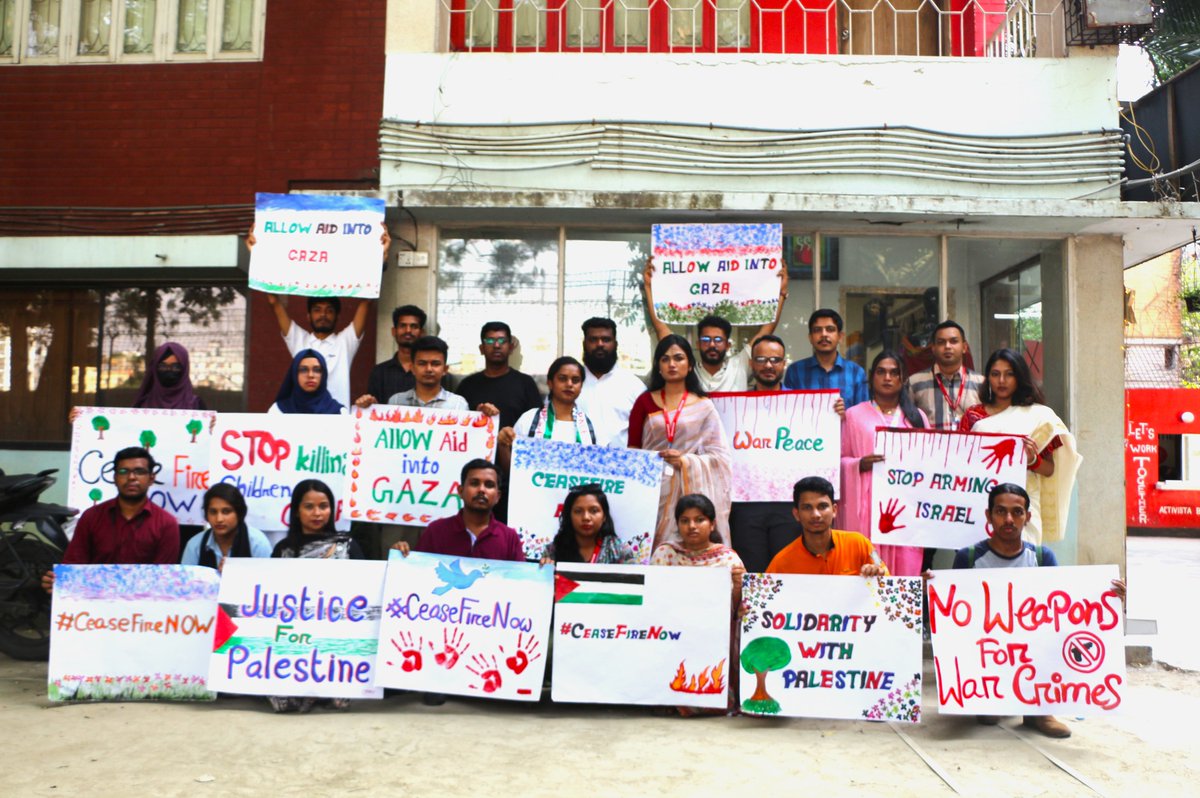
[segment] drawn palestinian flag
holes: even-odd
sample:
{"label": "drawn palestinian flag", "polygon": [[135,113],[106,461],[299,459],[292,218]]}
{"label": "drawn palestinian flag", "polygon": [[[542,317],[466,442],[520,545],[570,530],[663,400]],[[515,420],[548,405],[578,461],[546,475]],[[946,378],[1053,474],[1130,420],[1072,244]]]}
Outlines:
{"label": "drawn palestinian flag", "polygon": [[644,575],[617,570],[609,571],[597,570],[579,571],[563,570],[559,569],[555,576],[555,603],[599,604],[614,605],[642,605],[644,593]]}

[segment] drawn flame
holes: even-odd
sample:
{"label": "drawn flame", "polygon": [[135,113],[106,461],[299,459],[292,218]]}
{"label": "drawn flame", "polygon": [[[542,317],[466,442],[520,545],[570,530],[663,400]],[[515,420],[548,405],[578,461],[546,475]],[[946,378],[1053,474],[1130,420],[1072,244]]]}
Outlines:
{"label": "drawn flame", "polygon": [[723,659],[714,667],[705,667],[698,675],[694,674],[689,678],[683,660],[679,665],[675,677],[669,684],[671,691],[695,694],[718,694],[722,692],[725,686],[723,675],[725,660]]}

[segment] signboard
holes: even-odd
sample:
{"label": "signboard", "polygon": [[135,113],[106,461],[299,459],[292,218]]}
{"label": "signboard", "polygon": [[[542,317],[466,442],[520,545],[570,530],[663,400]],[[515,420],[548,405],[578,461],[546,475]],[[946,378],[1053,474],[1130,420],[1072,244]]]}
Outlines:
{"label": "signboard", "polygon": [[917,723],[920,719],[922,679],[922,642],[921,635],[922,581],[914,578],[868,578],[829,576],[748,574],[744,577],[743,600],[750,610],[742,617],[741,651],[739,656],[741,709],[748,714],[875,720]]}
{"label": "signboard", "polygon": [[215,636],[211,640],[209,687],[216,691],[260,695],[335,698],[379,698],[383,693],[373,685],[379,629],[380,599],[386,562],[357,560],[232,558],[226,561],[221,577]]}
{"label": "signboard", "polygon": [[619,538],[629,544],[642,562],[649,561],[658,508],[663,461],[656,451],[584,445],[518,436],[514,442],[509,483],[509,523],[520,533],[527,559],[540,559],[544,549],[557,532],[564,499],[573,486],[591,483],[599,484],[607,495],[615,529]]}
{"label": "signboard", "polygon": [[877,433],[875,451],[886,459],[874,465],[872,477],[871,540],[877,544],[920,546],[955,549],[972,545],[989,536],[986,515],[989,491],[998,483],[1012,483],[1024,487],[1026,480],[1025,455],[1023,437],[984,433],[963,433],[917,430],[880,429]]}
{"label": "signboard", "polygon": [[354,408],[351,416],[353,444],[349,452],[351,471],[347,485],[351,519],[401,524],[423,525],[434,519],[456,513],[462,504],[458,491],[462,466],[475,458],[493,460],[496,437],[496,419],[477,412],[443,410],[389,405],[375,405],[368,408]]}
{"label": "signboard", "polygon": [[209,486],[210,425],[215,413],[207,411],[129,408],[82,407],[72,427],[71,453],[67,502],[69,506],[85,509],[117,496],[113,478],[113,456],[122,449],[133,446],[145,447],[162,467],[149,493],[149,499],[169,512],[182,524],[205,524],[202,496]]}
{"label": "signboard", "polygon": [[782,226],[778,224],[718,224],[704,225],[666,224],[652,226],[652,252],[654,260],[653,291],[655,310],[659,318],[666,323],[691,324],[710,314],[720,315],[734,325],[760,325],[775,319],[780,292],[780,273],[784,265],[782,257]]}
{"label": "signboard", "polygon": [[256,242],[251,252],[249,271],[249,287],[271,293],[324,297],[329,296],[375,298],[379,296],[383,257],[381,242],[386,201],[373,198],[257,193],[254,234]]}
{"label": "signboard", "polygon": [[210,483],[225,482],[235,485],[245,497],[248,508],[246,523],[263,531],[287,529],[292,488],[303,479],[319,479],[330,487],[337,502],[335,519],[337,530],[349,530],[349,520],[344,511],[343,483],[350,457],[349,451],[352,429],[350,417],[323,414],[315,424],[313,416],[280,414],[223,414],[218,415],[213,432]]}
{"label": "signboard", "polygon": [[553,701],[567,702],[664,705],[725,708],[728,700],[732,582],[729,569],[717,568],[573,564],[556,568],[552,689]]}
{"label": "signboard", "polygon": [[940,713],[945,714],[1022,715],[1093,715],[1115,710],[1121,705],[1125,691],[1124,612],[1121,600],[1111,589],[1111,580],[1119,576],[1116,565],[1095,566],[951,570],[937,572],[928,584],[930,621]]}
{"label": "signboard", "polygon": [[802,477],[819,476],[828,480],[840,492],[841,419],[833,409],[839,395],[837,391],[781,391],[777,392],[735,392],[710,394],[731,443],[733,471],[732,500],[736,502],[765,501],[792,501],[793,484]]}
{"label": "signboard", "polygon": [[61,565],[56,565],[51,617],[51,648],[47,674],[49,698],[53,701],[82,700],[213,700],[216,696],[206,685],[218,589],[218,572],[207,567],[174,565]]}
{"label": "signboard", "polygon": [[536,564],[454,557],[414,552],[405,557],[394,551],[388,565],[382,605],[381,650],[376,683],[381,686],[479,697],[539,701],[548,651],[548,635],[554,587],[553,569]]}

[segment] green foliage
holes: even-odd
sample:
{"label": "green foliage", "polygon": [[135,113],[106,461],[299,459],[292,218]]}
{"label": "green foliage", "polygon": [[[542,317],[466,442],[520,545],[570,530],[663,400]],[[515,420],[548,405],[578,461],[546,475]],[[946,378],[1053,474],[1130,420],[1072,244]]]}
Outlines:
{"label": "green foliage", "polygon": [[765,699],[748,699],[742,702],[742,707],[743,711],[753,714],[780,714],[781,707],[777,700],[768,697]]}
{"label": "green foliage", "polygon": [[[1183,344],[1180,351],[1181,381],[1182,387],[1193,388],[1200,388],[1200,312],[1195,313],[1189,312],[1183,305],[1181,315],[1181,320]],[[1200,294],[1200,262],[1197,249],[1193,247],[1184,251],[1180,267],[1180,277],[1183,295]]]}
{"label": "green foliage", "polygon": [[1200,5],[1194,0],[1152,0],[1154,14],[1152,28],[1138,41],[1151,60],[1155,71],[1156,80],[1160,85],[1200,60]]}

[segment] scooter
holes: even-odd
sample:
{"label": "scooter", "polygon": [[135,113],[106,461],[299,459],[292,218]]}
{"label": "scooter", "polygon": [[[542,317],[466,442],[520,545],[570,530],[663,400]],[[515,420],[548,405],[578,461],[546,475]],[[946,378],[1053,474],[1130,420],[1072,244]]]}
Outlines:
{"label": "scooter", "polygon": [[44,660],[49,657],[51,597],[41,586],[42,575],[60,561],[68,543],[62,525],[79,512],[69,507],[38,502],[38,496],[55,483],[56,468],[35,474],[7,475],[0,469],[0,651],[15,659],[28,660]]}

